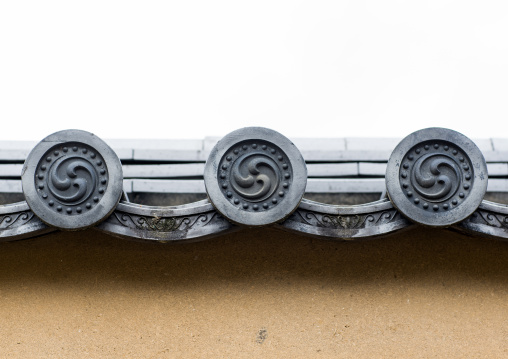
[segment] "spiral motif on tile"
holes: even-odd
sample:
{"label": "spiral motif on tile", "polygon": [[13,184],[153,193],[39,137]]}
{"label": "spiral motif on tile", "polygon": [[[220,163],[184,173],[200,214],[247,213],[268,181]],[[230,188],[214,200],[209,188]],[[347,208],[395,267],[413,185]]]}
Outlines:
{"label": "spiral motif on tile", "polygon": [[39,196],[48,209],[66,215],[79,215],[93,209],[100,201],[107,189],[109,179],[105,162],[101,155],[90,146],[82,143],[64,143],[53,147],[44,154],[38,163],[35,173],[35,184]]}
{"label": "spiral motif on tile", "polygon": [[235,161],[230,176],[230,182],[234,191],[241,197],[246,200],[253,202],[260,202],[272,196],[278,187],[280,180],[280,171],[275,161],[269,157],[260,153],[250,153],[242,156]]}
{"label": "spiral motif on tile", "polygon": [[97,171],[91,163],[84,159],[76,156],[66,158],[62,157],[55,161],[49,172],[48,186],[48,190],[59,202],[67,204],[78,204],[88,199],[95,190],[98,185],[98,179],[99,175]]}
{"label": "spiral motif on tile", "polygon": [[248,140],[231,147],[221,159],[217,176],[223,194],[229,202],[241,210],[251,212],[260,212],[271,209],[281,203],[290,189],[293,178],[292,167],[286,154],[277,146],[267,141],[261,140]]}
{"label": "spiral motif on tile", "polygon": [[429,210],[437,212],[448,211],[460,205],[469,194],[474,180],[471,162],[468,156],[457,145],[444,141],[428,141],[415,146],[404,156],[400,170],[400,182],[404,194],[414,205],[424,210]]}
{"label": "spiral motif on tile", "polygon": [[421,197],[430,202],[437,202],[446,201],[456,193],[461,183],[461,170],[458,164],[450,157],[439,154],[426,154],[417,160],[412,170],[411,178],[411,182],[415,190]]}
{"label": "spiral motif on tile", "polygon": [[119,202],[123,188],[123,173],[121,163],[115,152],[103,141],[92,133],[75,129],[56,132],[46,137],[35,146],[29,154],[23,166],[21,175],[23,191],[27,204],[36,216],[47,225],[64,230],[82,230],[93,226],[101,222],[110,215]]}
{"label": "spiral motif on tile", "polygon": [[279,133],[270,129],[259,127],[246,127],[229,133],[214,146],[205,165],[204,176],[205,187],[210,201],[217,211],[229,221],[238,225],[259,226],[274,224],[281,221],[289,216],[297,207],[302,199],[307,184],[307,170],[304,159],[298,149],[290,140]]}

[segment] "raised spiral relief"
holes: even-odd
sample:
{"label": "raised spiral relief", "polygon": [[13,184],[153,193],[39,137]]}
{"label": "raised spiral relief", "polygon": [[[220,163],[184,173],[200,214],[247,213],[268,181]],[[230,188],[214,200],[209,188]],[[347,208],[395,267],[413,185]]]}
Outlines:
{"label": "raised spiral relief", "polygon": [[76,130],[67,130],[58,132],[47,137],[36,146],[29,155],[23,168],[22,178],[23,190],[28,204],[35,214],[44,222],[57,228],[73,230],[87,228],[105,219],[113,210],[119,202],[122,191],[123,174],[120,161],[111,148],[101,140],[92,134],[84,131]]}
{"label": "raised spiral relief", "polygon": [[460,182],[460,170],[457,164],[451,159],[435,154],[429,154],[419,159],[412,172],[412,183],[417,193],[432,202],[447,200],[456,192]]}
{"label": "raised spiral relief", "polygon": [[[67,158],[59,158],[51,168],[48,183],[48,191],[57,199],[61,202],[71,204],[78,204],[89,198],[91,194],[96,186],[98,177],[95,168],[87,161],[77,157]],[[67,193],[70,189],[72,193]]]}
{"label": "raised spiral relief", "polygon": [[400,181],[402,189],[406,196],[415,206],[435,211],[448,211],[459,205],[468,195],[473,184],[474,178],[472,166],[470,159],[461,149],[451,143],[442,141],[429,141],[416,146],[409,151],[404,158],[400,170]]}
{"label": "raised spiral relief", "polygon": [[287,157],[280,148],[266,141],[259,140],[257,141],[244,141],[229,149],[222,158],[217,175],[221,183],[222,193],[229,202],[243,211],[261,211],[270,209],[282,202],[292,182],[292,168]]}
{"label": "raised spiral relief", "polygon": [[456,131],[440,128],[430,128],[414,132],[402,140],[393,152],[388,162],[386,177],[387,192],[392,202],[403,214],[414,222],[431,226],[448,226],[459,222],[471,215],[480,204],[486,191],[488,175],[485,160],[481,152],[471,140]]}
{"label": "raised spiral relief", "polygon": [[275,223],[286,218],[296,209],[304,194],[307,178],[307,171],[305,163],[299,151],[291,141],[279,133],[269,129],[257,127],[249,127],[232,132],[219,141],[213,149],[205,166],[204,179],[208,196],[213,206],[226,218],[236,224],[257,226]]}
{"label": "raised spiral relief", "polygon": [[99,203],[108,186],[108,172],[105,166],[104,159],[92,148],[85,143],[64,143],[53,147],[44,154],[35,171],[35,183],[37,187],[39,196],[51,210],[69,215],[78,215],[84,212],[89,211]]}
{"label": "raised spiral relief", "polygon": [[252,153],[244,155],[235,162],[230,177],[230,181],[234,190],[243,198],[253,201],[262,201],[271,196],[275,191],[279,182],[280,173],[275,162],[268,157],[261,154]]}

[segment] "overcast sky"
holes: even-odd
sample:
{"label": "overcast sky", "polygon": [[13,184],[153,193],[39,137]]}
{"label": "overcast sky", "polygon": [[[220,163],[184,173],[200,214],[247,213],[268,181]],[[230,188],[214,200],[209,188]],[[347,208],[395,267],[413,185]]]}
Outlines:
{"label": "overcast sky", "polygon": [[500,1],[228,1],[66,1],[1,1],[0,9],[0,139],[25,139],[38,140],[55,131],[70,128],[87,130],[105,138],[201,138],[208,135],[222,136],[237,128],[256,125],[273,128],[289,137],[322,137],[367,136],[402,137],[418,129],[434,126],[453,128],[470,137],[508,137],[508,1]]}

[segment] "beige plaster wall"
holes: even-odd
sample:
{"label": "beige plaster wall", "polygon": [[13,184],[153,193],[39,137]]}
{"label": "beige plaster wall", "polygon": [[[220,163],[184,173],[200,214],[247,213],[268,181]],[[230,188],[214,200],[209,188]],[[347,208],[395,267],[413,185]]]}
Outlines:
{"label": "beige plaster wall", "polygon": [[334,242],[310,238],[272,230],[263,229],[244,231],[199,243],[175,245],[130,242],[92,231],[73,233],[57,233],[36,239],[0,244],[0,358],[27,358],[52,357],[61,358],[352,358],[462,357],[467,358],[508,357],[508,244],[436,230],[419,229],[365,242]]}

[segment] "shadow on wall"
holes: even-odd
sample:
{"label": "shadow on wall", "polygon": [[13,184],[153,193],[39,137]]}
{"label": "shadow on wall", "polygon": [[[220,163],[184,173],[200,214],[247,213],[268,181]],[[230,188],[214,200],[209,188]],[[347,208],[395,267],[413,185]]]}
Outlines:
{"label": "shadow on wall", "polygon": [[386,282],[408,282],[441,285],[466,283],[470,281],[508,286],[508,248],[507,243],[467,236],[444,230],[419,228],[385,237],[364,241],[326,241],[264,228],[260,229],[249,229],[202,242],[170,245],[165,244],[130,242],[90,230],[82,232],[59,232],[34,239],[0,244],[0,281],[2,285],[22,283],[26,285],[64,287],[77,285],[84,286],[103,286],[108,289],[121,288],[126,291],[129,287],[168,288],[175,286],[210,288],[227,283],[289,287],[303,281],[318,286],[337,286],[343,287],[362,285],[378,286]]}

